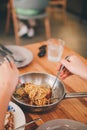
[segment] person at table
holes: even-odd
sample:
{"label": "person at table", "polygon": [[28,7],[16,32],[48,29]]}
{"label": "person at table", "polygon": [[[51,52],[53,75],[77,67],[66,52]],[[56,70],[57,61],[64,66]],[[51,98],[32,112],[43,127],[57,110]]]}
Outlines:
{"label": "person at table", "polygon": [[61,65],[57,67],[59,68],[58,69],[59,71],[62,64],[63,65],[66,67],[62,70],[62,71],[60,75],[60,78],[63,79],[64,79],[73,74],[77,75],[82,78],[87,80],[87,65],[80,60],[80,58],[74,55],[70,56],[68,60],[65,59],[61,60]]}
{"label": "person at table", "polygon": [[10,99],[13,93],[18,82],[18,78],[19,74],[17,69],[14,63],[13,62],[9,63],[5,58],[5,61],[1,64],[0,65],[0,130],[3,130],[4,128],[4,124],[5,116],[8,106]]}

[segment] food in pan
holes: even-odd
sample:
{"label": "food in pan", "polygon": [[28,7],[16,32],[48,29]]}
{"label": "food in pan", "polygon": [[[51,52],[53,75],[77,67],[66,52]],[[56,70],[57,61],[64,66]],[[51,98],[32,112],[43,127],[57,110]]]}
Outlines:
{"label": "food in pan", "polygon": [[7,111],[6,113],[4,125],[4,130],[14,130],[14,115],[12,111]]}
{"label": "food in pan", "polygon": [[31,105],[44,106],[42,105],[50,104],[50,99],[52,95],[52,90],[50,86],[48,85],[49,86],[42,85],[38,85],[31,83],[24,83],[20,86],[22,87],[17,88],[14,94],[14,97],[23,102]]}

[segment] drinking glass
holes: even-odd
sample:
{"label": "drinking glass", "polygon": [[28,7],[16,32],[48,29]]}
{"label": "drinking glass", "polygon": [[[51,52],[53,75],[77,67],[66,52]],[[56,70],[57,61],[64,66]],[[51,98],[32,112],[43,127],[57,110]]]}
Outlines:
{"label": "drinking glass", "polygon": [[61,60],[62,55],[64,47],[65,42],[61,39],[50,39],[46,42],[48,42],[48,60],[50,61],[57,62]]}

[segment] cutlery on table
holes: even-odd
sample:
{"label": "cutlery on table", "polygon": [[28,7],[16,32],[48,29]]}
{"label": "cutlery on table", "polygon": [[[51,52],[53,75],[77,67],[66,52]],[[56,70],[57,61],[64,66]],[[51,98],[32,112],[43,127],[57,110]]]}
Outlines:
{"label": "cutlery on table", "polygon": [[[8,48],[1,44],[0,45],[0,46],[2,50],[0,51],[2,55],[4,53],[5,56],[9,55],[15,62],[23,62],[25,59],[21,57],[19,59],[17,56],[17,60],[13,55],[13,52],[8,49]],[[4,52],[1,52],[2,51]]]}
{"label": "cutlery on table", "polygon": [[22,125],[14,129],[14,130],[18,130],[18,129],[29,125],[36,122],[37,121],[41,120],[41,118],[38,118],[34,119],[34,120],[24,124],[25,125]]}
{"label": "cutlery on table", "polygon": [[3,62],[5,57],[10,63],[10,59],[6,53],[0,49],[0,55],[2,60],[3,58]]}
{"label": "cutlery on table", "polygon": [[3,45],[1,44],[0,43],[0,47],[5,51],[12,55],[13,55],[13,52],[11,51]]}

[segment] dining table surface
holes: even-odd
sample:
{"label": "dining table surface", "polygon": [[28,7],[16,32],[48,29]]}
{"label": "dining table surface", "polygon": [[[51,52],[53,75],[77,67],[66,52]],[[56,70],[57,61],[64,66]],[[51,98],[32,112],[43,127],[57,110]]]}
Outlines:
{"label": "dining table surface", "polygon": [[[87,99],[86,97],[82,98],[81,97],[79,98],[75,98],[65,99],[60,102],[57,106],[48,112],[42,113],[33,113],[24,111],[26,119],[26,122],[28,122],[40,117],[43,120],[41,120],[37,122],[32,124],[25,128],[25,130],[35,130],[39,126],[44,123],[51,120],[60,119],[68,119],[78,121],[82,123],[83,123],[87,124]],[[46,49],[46,55],[42,57],[40,57],[38,56],[39,48],[40,47],[43,45],[47,45],[47,42],[45,41],[41,42],[32,44],[28,44],[24,46],[23,47],[29,50],[33,53],[33,59],[31,63],[26,66],[19,69],[20,75],[29,72],[41,72],[50,74],[56,76],[57,72],[57,66],[61,63],[59,62],[53,62],[48,60],[47,55],[47,46]],[[75,75],[72,75],[67,78],[63,80],[60,79],[63,83],[65,87],[66,93],[81,92],[87,92],[87,81],[85,79],[81,79],[81,78]],[[77,55],[86,65],[87,63],[87,59],[86,59],[71,49],[69,48],[65,45],[64,48],[62,56],[62,58],[64,58],[68,55]],[[80,69],[79,71],[81,71]]]}

